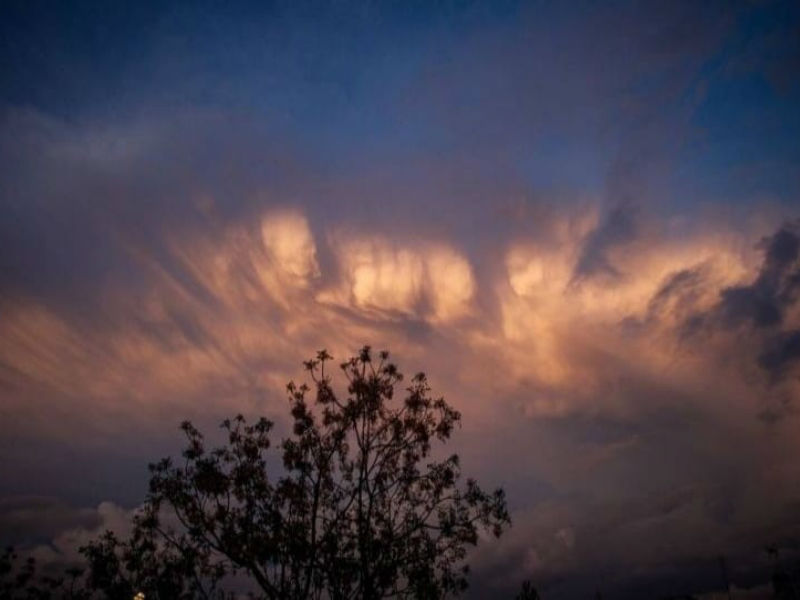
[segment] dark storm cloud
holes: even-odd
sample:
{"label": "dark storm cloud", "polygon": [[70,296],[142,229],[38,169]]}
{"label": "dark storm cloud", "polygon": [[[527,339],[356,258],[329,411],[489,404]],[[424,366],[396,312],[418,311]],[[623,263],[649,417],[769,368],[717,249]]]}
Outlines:
{"label": "dark storm cloud", "polygon": [[[710,313],[695,313],[687,318],[682,327],[685,334],[693,335],[701,331],[712,333],[716,330],[731,331],[749,339],[746,348],[755,353],[751,359],[775,380],[779,380],[790,374],[792,365],[800,356],[800,331],[796,327],[796,318],[787,322],[787,315],[796,313],[800,288],[800,239],[797,222],[789,222],[780,227],[776,232],[762,240],[759,246],[764,255],[757,275],[751,283],[728,287],[721,291],[719,304]],[[659,302],[656,296],[652,302]],[[678,274],[675,278],[685,278]]]}
{"label": "dark storm cloud", "polygon": [[763,352],[758,359],[760,365],[765,369],[774,374],[779,375],[783,373],[789,365],[800,358],[800,330],[792,330],[780,334],[769,339]]}
{"label": "dark storm cloud", "polygon": [[782,323],[784,311],[795,303],[800,285],[800,264],[798,258],[800,251],[800,237],[798,237],[798,224],[788,224],[762,242],[764,249],[764,260],[757,278],[751,285],[733,287],[723,291],[720,309],[726,322],[734,326],[745,322],[759,328],[777,326]]}

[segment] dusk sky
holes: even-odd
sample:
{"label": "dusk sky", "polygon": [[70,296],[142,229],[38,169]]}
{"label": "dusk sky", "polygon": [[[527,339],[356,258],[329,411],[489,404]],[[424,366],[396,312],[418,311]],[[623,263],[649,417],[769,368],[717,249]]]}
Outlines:
{"label": "dusk sky", "polygon": [[239,412],[287,424],[286,382],[303,378],[302,362],[323,347],[342,360],[365,344],[388,349],[404,373],[427,372],[433,389],[463,413],[463,424],[446,449],[460,453],[465,473],[506,490],[514,526],[500,540],[481,543],[473,554],[470,598],[508,597],[528,577],[548,600],[583,597],[642,598],[721,589],[717,556],[725,554],[733,583],[740,588],[768,581],[766,544],[778,544],[789,556],[800,548],[800,7],[797,1],[693,2],[116,2],[6,0],[0,4],[0,543],[26,547],[43,561],[70,558],[76,546],[108,527],[120,530],[147,492],[147,463],[180,450],[179,422],[188,417],[206,431]]}

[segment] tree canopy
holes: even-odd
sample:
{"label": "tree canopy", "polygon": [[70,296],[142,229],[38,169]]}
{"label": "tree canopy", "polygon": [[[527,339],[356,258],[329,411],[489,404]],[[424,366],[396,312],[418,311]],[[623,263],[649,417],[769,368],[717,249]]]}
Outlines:
{"label": "tree canopy", "polygon": [[344,391],[337,392],[330,372],[332,357],[324,350],[305,363],[309,382],[288,384],[291,431],[278,445],[272,445],[273,423],[265,418],[250,422],[240,415],[222,423],[226,441],[220,446],[209,446],[204,435],[188,421],[181,425],[187,444],[180,459],[165,458],[151,465],[150,490],[126,540],[110,532],[81,549],[89,564],[85,582],[93,594],[113,598],[130,598],[141,592],[148,599],[228,598],[231,585],[248,588],[254,596],[269,599],[362,599],[403,598],[436,599],[457,596],[467,588],[467,551],[484,536],[500,536],[510,522],[503,490],[484,491],[473,478],[462,481],[459,457],[455,454],[434,460],[434,447],[447,441],[462,418],[443,398],[433,397],[426,376],[420,372],[406,382],[386,351],[375,354],[367,347],[340,365]]}

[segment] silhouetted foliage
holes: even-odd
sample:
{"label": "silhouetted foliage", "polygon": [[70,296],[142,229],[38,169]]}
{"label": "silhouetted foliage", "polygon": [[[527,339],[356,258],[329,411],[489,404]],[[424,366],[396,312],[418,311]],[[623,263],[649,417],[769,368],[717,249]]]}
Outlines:
{"label": "silhouetted foliage", "polygon": [[800,589],[795,583],[795,579],[792,575],[791,571],[786,569],[780,558],[778,546],[771,545],[766,548],[766,551],[773,563],[773,571],[771,580],[774,596],[777,599],[795,600],[800,597]]}
{"label": "silhouetted foliage", "polygon": [[13,548],[7,548],[0,556],[0,600],[88,600],[91,596],[82,579],[83,569],[71,568],[65,569],[61,577],[55,577],[40,575],[37,571],[36,561],[31,557],[27,558],[20,564],[18,555]]}
{"label": "silhouetted foliage", "polygon": [[109,533],[81,550],[89,560],[88,586],[110,598],[129,598],[142,591],[147,599],[223,598],[220,585],[227,576],[247,577],[266,599],[418,598],[433,599],[457,595],[467,587],[466,549],[478,543],[481,528],[498,537],[510,522],[503,491],[484,492],[472,478],[460,485],[461,470],[457,454],[438,462],[431,458],[433,442],[447,442],[461,416],[441,398],[433,398],[425,374],[414,375],[398,403],[394,397],[403,377],[384,351],[375,360],[368,346],[359,355],[340,365],[347,384],[347,395],[337,396],[326,369],[332,357],[324,350],[304,365],[312,381],[305,385],[288,384],[292,426],[291,435],[276,448],[284,466],[276,472],[270,461],[272,423],[264,418],[250,424],[241,415],[222,424],[228,443],[209,449],[202,434],[188,421],[181,426],[188,442],[180,462],[167,458],[151,465],[150,489],[142,511],[135,519],[132,537],[123,541]]}
{"label": "silhouetted foliage", "polygon": [[198,598],[212,598],[221,599],[227,597],[217,586],[226,573],[225,565],[211,559],[211,550],[193,547],[185,533],[177,533],[162,527],[158,519],[154,519],[148,506],[142,514],[135,517],[132,537],[122,542],[110,531],[80,550],[89,562],[90,567],[86,580],[86,586],[104,598],[134,598],[135,594],[146,591],[145,598],[188,600]]}
{"label": "silhouetted foliage", "polygon": [[536,589],[530,581],[527,580],[522,583],[521,589],[515,600],[542,600]]}

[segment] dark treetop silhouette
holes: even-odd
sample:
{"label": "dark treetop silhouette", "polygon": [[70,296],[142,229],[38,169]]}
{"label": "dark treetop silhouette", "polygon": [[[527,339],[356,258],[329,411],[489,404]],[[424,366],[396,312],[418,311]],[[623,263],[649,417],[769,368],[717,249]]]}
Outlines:
{"label": "dark treetop silhouette", "polygon": [[228,443],[209,450],[201,433],[188,422],[181,424],[188,441],[180,463],[168,458],[151,465],[150,491],[140,512],[135,518],[131,537],[123,541],[110,532],[81,550],[90,562],[85,587],[99,597],[130,598],[141,591],[147,599],[229,597],[222,589],[230,577],[247,578],[261,597],[272,599],[324,599],[441,598],[457,595],[467,587],[466,549],[478,543],[480,527],[498,537],[510,522],[503,491],[484,492],[472,478],[459,486],[460,466],[457,454],[437,463],[430,458],[433,441],[446,442],[461,416],[441,398],[432,398],[425,374],[414,375],[401,402],[392,401],[403,377],[385,351],[374,357],[368,347],[340,366],[347,383],[347,395],[336,395],[326,368],[332,357],[324,350],[305,364],[311,384],[288,384],[293,425],[291,435],[278,446],[284,468],[274,477],[268,467],[272,423],[263,418],[250,425],[241,415],[222,423]]}

